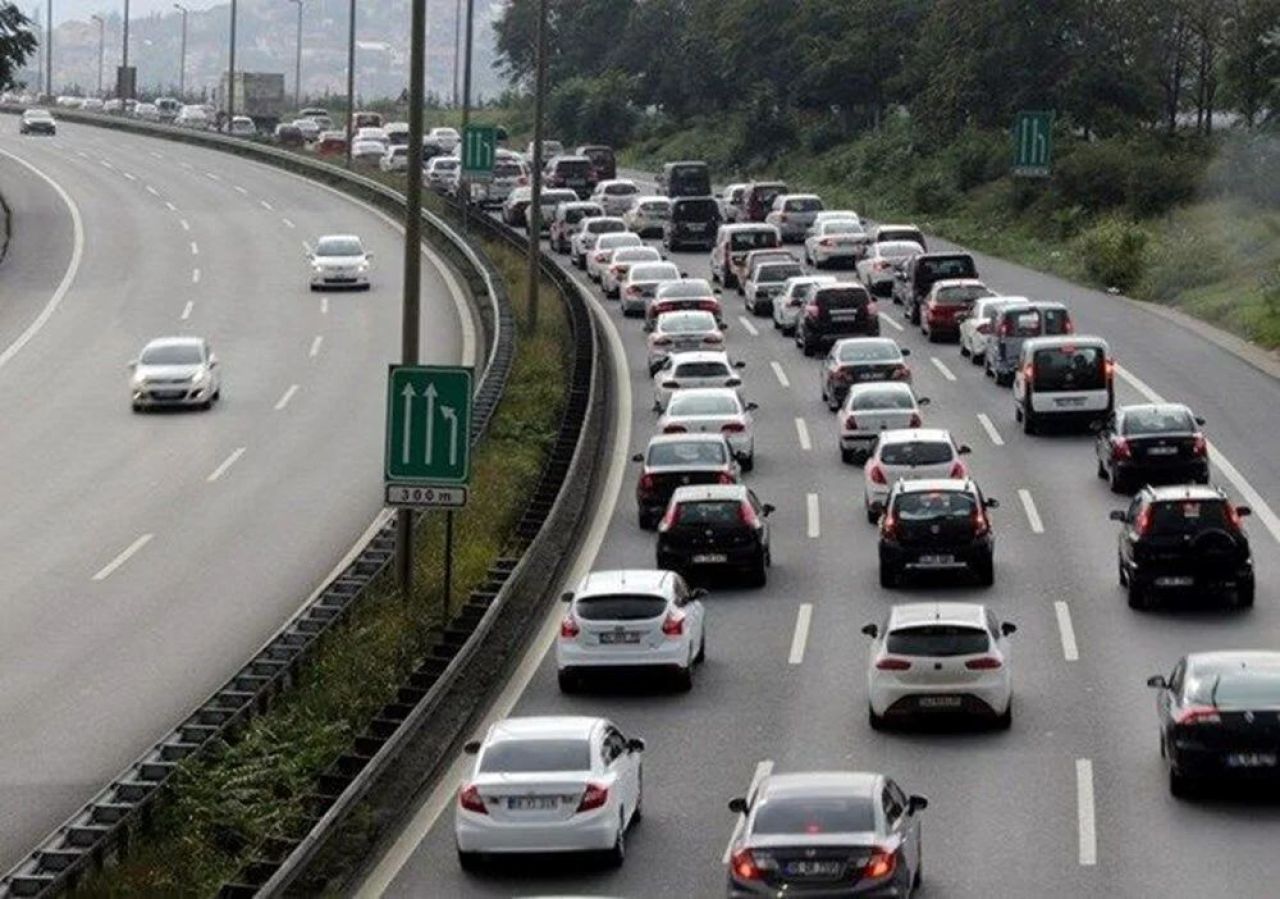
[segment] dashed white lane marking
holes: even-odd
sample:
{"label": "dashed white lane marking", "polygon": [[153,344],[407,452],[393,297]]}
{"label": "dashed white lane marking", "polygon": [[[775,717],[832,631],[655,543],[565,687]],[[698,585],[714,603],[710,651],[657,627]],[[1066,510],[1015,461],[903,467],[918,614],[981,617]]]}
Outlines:
{"label": "dashed white lane marking", "polygon": [[281,219],[283,224],[289,229],[293,229],[297,226],[288,218],[286,217]]}
{"label": "dashed white lane marking", "polygon": [[[757,764],[755,771],[752,777],[746,797],[749,803],[751,801],[763,780],[769,776],[772,772],[774,765],[773,760],[763,760]],[[745,823],[745,816],[739,815],[722,858],[722,864],[727,865],[732,854],[733,847],[739,838]]]}
{"label": "dashed white lane marking", "polygon": [[194,302],[189,300],[186,303],[180,317],[183,320],[188,320],[193,310]]}
{"label": "dashed white lane marking", "polygon": [[220,176],[215,173],[211,172],[205,172],[206,177],[210,178],[212,180],[219,181],[221,180]]}
{"label": "dashed white lane marking", "polygon": [[759,335],[759,331],[751,321],[744,316],[739,316],[738,320],[749,334],[754,337]]}
{"label": "dashed white lane marking", "polygon": [[153,539],[154,535],[150,533],[144,533],[93,576],[93,581],[100,581],[104,580],[116,571]]}
{"label": "dashed white lane marking", "polygon": [[903,325],[896,321],[892,316],[887,313],[879,313],[878,317],[881,322],[887,324],[901,333],[905,330]]}
{"label": "dashed white lane marking", "polygon": [[248,193],[247,189],[239,185],[235,185],[234,188],[237,192],[243,195],[247,195]]}
{"label": "dashed white lane marking", "polygon": [[318,355],[323,341],[323,336],[316,336],[313,340],[309,350],[309,357],[314,358]]}
{"label": "dashed white lane marking", "polygon": [[274,409],[277,411],[283,410],[299,389],[299,385],[293,384],[287,389],[275,405]]}
{"label": "dashed white lane marking", "polygon": [[1044,533],[1044,527],[1033,498],[1029,490],[1025,489],[1019,489],[1018,494],[1025,512],[1030,527],[1033,533],[1040,534]]}
{"label": "dashed white lane marking", "polygon": [[810,626],[813,607],[811,603],[802,603],[798,608],[797,617],[788,659],[790,665],[800,665],[803,660]]}
{"label": "dashed white lane marking", "polygon": [[778,381],[783,388],[790,388],[789,378],[779,362],[775,361],[771,361],[770,365]]}
{"label": "dashed white lane marking", "polygon": [[945,379],[951,382],[955,382],[957,378],[943,362],[937,356],[931,356],[931,362]]}
{"label": "dashed white lane marking", "polygon": [[304,250],[304,252],[309,253],[311,252],[311,247],[306,241],[302,241],[301,244]]}
{"label": "dashed white lane marking", "polygon": [[977,419],[987,434],[991,441],[996,446],[1004,446],[1004,440],[994,425],[989,416],[984,413],[977,413]]}
{"label": "dashed white lane marking", "polygon": [[83,151],[76,151],[78,156],[82,158],[89,159],[89,154]]}
{"label": "dashed white lane marking", "polygon": [[794,420],[798,439],[801,449],[807,451],[812,450],[812,444],[806,422],[803,418],[798,417]]}
{"label": "dashed white lane marking", "polygon": [[810,492],[807,496],[807,536],[812,539],[817,539],[820,535],[820,511],[818,494]]}
{"label": "dashed white lane marking", "polygon": [[175,204],[170,201],[165,201],[165,205],[168,211],[177,213],[178,210]]}
{"label": "dashed white lane marking", "polygon": [[157,159],[165,159],[164,155],[158,152],[154,151],[150,151],[150,155]]}
{"label": "dashed white lane marking", "polygon": [[110,170],[114,170],[115,166],[107,160],[100,160],[100,164],[104,167]]}
{"label": "dashed white lane marking", "polygon": [[185,219],[181,219],[180,224],[184,231],[190,231],[190,226],[189,222]]}
{"label": "dashed white lane marking", "polygon": [[235,449],[207,478],[207,482],[212,483],[220,479],[245,452],[247,448],[242,446]]}
{"label": "dashed white lane marking", "polygon": [[189,170],[193,170],[193,165],[189,162],[183,161],[178,164],[182,167]]}
{"label": "dashed white lane marking", "polygon": [[1079,657],[1078,649],[1068,605],[1063,601],[1054,601],[1055,613],[1059,629],[1064,658],[1068,661],[1077,661]]}
{"label": "dashed white lane marking", "polygon": [[199,283],[201,279],[201,270],[198,268],[194,268],[192,272],[192,283]]}
{"label": "dashed white lane marking", "polygon": [[193,241],[190,243],[190,247],[192,255],[198,255],[199,251],[197,242]]}
{"label": "dashed white lane marking", "polygon": [[272,206],[268,201],[262,200],[264,201],[260,201],[260,205],[267,211],[274,211]]}
{"label": "dashed white lane marking", "polygon": [[322,297],[320,301],[320,310],[322,314],[328,314],[329,310],[329,301],[327,297]]}
{"label": "dashed white lane marking", "polygon": [[123,174],[126,179],[130,181],[137,181],[137,176],[129,172],[124,172]]}
{"label": "dashed white lane marking", "polygon": [[154,196],[159,196],[158,192],[154,186],[150,185],[145,185],[145,190],[150,194]]}
{"label": "dashed white lane marking", "polygon": [[1097,852],[1092,762],[1088,759],[1076,759],[1078,829],[1079,839],[1079,865],[1092,866],[1097,864]]}

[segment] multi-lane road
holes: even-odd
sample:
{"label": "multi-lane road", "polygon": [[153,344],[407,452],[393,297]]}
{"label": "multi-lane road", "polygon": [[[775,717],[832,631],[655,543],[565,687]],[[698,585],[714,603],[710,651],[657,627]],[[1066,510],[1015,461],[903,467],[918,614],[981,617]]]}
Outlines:
{"label": "multi-lane road", "polygon": [[[57,138],[18,137],[16,118],[0,117],[0,187],[14,211],[14,237],[0,276],[0,685],[0,871],[7,867],[224,681],[289,618],[381,514],[380,472],[385,365],[397,357],[403,239],[396,222],[328,188],[231,155],[192,146],[61,122]],[[168,334],[198,334],[210,339],[225,371],[222,402],[210,412],[135,415],[130,412],[126,366],[147,339]],[[475,329],[456,280],[430,255],[423,273],[423,359],[443,363],[475,360]],[[373,290],[352,294],[312,294],[302,243],[333,232],[359,234],[375,253]]]}
{"label": "multi-lane road", "polygon": [[[368,872],[359,895],[400,897],[583,894],[637,897],[722,895],[726,854],[735,821],[724,805],[762,772],[828,768],[882,770],[931,800],[924,817],[925,896],[1275,896],[1280,805],[1232,800],[1178,801],[1171,797],[1158,751],[1153,694],[1143,683],[1188,650],[1280,645],[1280,524],[1271,510],[1280,506],[1280,383],[1195,333],[1125,301],[981,255],[980,274],[997,292],[1066,301],[1081,331],[1107,337],[1119,362],[1118,403],[1164,398],[1186,402],[1208,419],[1217,483],[1256,509],[1248,524],[1260,580],[1256,608],[1244,613],[1204,610],[1135,613],[1116,584],[1115,526],[1106,513],[1123,505],[1095,475],[1090,435],[1026,436],[1015,426],[1009,390],[995,387],[950,344],[931,345],[903,321],[899,307],[882,303],[883,333],[910,348],[917,392],[933,398],[925,419],[974,447],[970,466],[987,494],[998,498],[995,588],[935,586],[883,591],[877,581],[876,532],[862,513],[862,471],[840,462],[834,418],[819,400],[818,361],[805,358],[765,320],[746,316],[736,292],[725,292],[730,356],[747,361],[743,392],[756,402],[756,470],[745,478],[763,501],[773,503],[773,568],[767,589],[725,587],[708,597],[708,659],[691,694],[641,689],[562,696],[549,648],[562,610],[551,610],[531,651],[489,714],[603,714],[645,740],[645,820],[629,835],[627,863],[618,871],[579,867],[576,862],[516,863],[485,875],[464,875],[454,856],[452,804],[469,759],[459,758]],[[867,724],[865,623],[882,621],[889,604],[938,597],[986,602],[1020,629],[1012,639],[1016,702],[1010,732],[876,733]],[[624,459],[644,447],[655,426],[641,327],[591,289],[625,352],[626,393],[614,451]],[[635,526],[632,470],[628,470],[615,506],[608,495],[600,513],[610,516],[601,543],[586,546],[578,568],[652,567],[655,537]],[[672,255],[691,276],[709,276],[705,252]]]}

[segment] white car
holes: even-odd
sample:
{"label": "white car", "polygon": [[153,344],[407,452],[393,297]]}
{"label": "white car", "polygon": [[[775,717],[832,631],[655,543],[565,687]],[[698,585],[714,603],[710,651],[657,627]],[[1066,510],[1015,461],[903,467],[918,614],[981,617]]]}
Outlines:
{"label": "white car", "polygon": [[452,154],[460,142],[461,138],[457,130],[451,127],[436,127],[431,129],[424,138],[424,144],[437,146],[447,154]]}
{"label": "white car", "polygon": [[929,602],[893,605],[883,625],[869,624],[862,629],[872,640],[868,664],[869,723],[874,730],[883,729],[888,718],[924,717],[941,713],[974,715],[991,720],[1001,729],[1011,726],[1013,689],[1008,637],[1016,631],[1016,625],[1001,621],[981,603]]}
{"label": "white car", "polygon": [[386,153],[386,145],[382,142],[371,140],[355,140],[352,145],[351,155],[353,159],[372,164],[377,164]]}
{"label": "white car", "polygon": [[144,347],[138,358],[130,363],[130,393],[133,412],[161,406],[195,406],[206,410],[220,398],[221,372],[219,362],[206,340],[198,337],[169,337],[152,340]]}
{"label": "white car", "polygon": [[104,108],[104,103],[103,99],[97,98],[86,98],[81,108],[86,111],[94,111],[101,112]]}
{"label": "white car", "polygon": [[487,207],[503,203],[513,190],[528,183],[528,171],[523,162],[512,154],[498,156],[495,160],[490,180],[472,183],[472,200]]}
{"label": "white car", "polygon": [[205,109],[201,106],[189,104],[183,106],[174,120],[174,124],[180,127],[184,127],[203,130],[209,127],[210,119]]}
{"label": "white car", "polygon": [[322,129],[319,123],[313,119],[307,118],[301,118],[293,121],[292,125],[300,131],[305,142],[312,143],[319,139]]}
{"label": "white car", "polygon": [[805,240],[805,261],[819,269],[838,262],[855,262],[865,254],[869,238],[861,224],[853,220],[829,219],[814,224]]}
{"label": "white car", "polygon": [[671,199],[663,196],[644,195],[633,197],[623,216],[628,228],[643,237],[654,236],[661,236],[665,223],[670,219],[672,204]]}
{"label": "white car", "polygon": [[[572,263],[579,268],[585,270],[587,266],[587,253],[594,248],[595,240],[599,235],[609,233],[629,233],[625,223],[620,217],[597,216],[582,219],[570,239],[570,255]],[[567,202],[576,202],[575,196]]]}
{"label": "white car", "polygon": [[982,365],[993,325],[993,314],[1004,305],[1024,304],[1031,301],[1024,297],[997,296],[980,298],[975,302],[960,324],[959,346],[961,355],[969,357],[973,365]]}
{"label": "white car", "polygon": [[459,182],[461,161],[458,157],[448,156],[435,156],[426,164],[425,176],[428,187],[440,193],[449,193],[455,190]]}
{"label": "white car", "polygon": [[586,255],[586,271],[589,278],[597,282],[602,282],[604,272],[609,264],[613,252],[618,249],[640,247],[644,246],[643,240],[637,235],[628,231],[599,234],[591,249]]}
{"label": "white car", "polygon": [[408,145],[396,145],[392,144],[379,161],[379,168],[384,172],[403,172],[408,170],[409,150]]}
{"label": "white car", "polygon": [[781,291],[772,296],[772,315],[774,328],[786,335],[794,334],[796,324],[813,286],[837,282],[837,277],[830,275],[806,275],[788,278]]}
{"label": "white car", "polygon": [[869,382],[898,381],[911,382],[913,377],[905,358],[911,354],[910,348],[900,347],[894,339],[885,337],[855,337],[838,339],[832,346],[819,373],[820,395],[830,411],[837,411],[851,386]]}
{"label": "white car", "polygon": [[838,426],[841,457],[845,463],[861,464],[868,458],[882,432],[923,427],[922,407],[930,403],[928,396],[917,398],[911,385],[905,382],[889,381],[854,385],[848,391],[838,417]]}
{"label": "white car", "polygon": [[650,376],[654,374],[670,354],[697,350],[718,350],[724,347],[724,336],[712,312],[697,310],[667,312],[658,316],[647,338],[647,357]]}
{"label": "white car", "polygon": [[324,287],[344,287],[368,289],[370,285],[369,272],[372,254],[365,251],[359,237],[352,235],[330,235],[319,238],[315,247],[308,250],[306,255],[311,265],[310,285],[312,290]]}
{"label": "white car", "polygon": [[909,241],[885,241],[871,244],[866,255],[856,263],[856,270],[860,281],[876,296],[890,296],[897,275],[911,258],[925,251],[919,244]]}
{"label": "white car", "polygon": [[814,218],[813,227],[823,222],[830,220],[839,220],[852,221],[860,223],[862,222],[860,215],[855,211],[846,209],[842,210],[829,210],[825,209],[818,212]]}
{"label": "white car", "polygon": [[678,391],[672,395],[658,423],[658,433],[720,433],[724,435],[744,471],[751,471],[754,466],[754,437],[752,412],[758,407],[754,402],[743,402],[736,388],[694,388]]}
{"label": "white car", "polygon": [[821,198],[814,194],[779,194],[774,200],[770,210],[766,213],[765,222],[774,225],[778,228],[784,242],[799,242],[803,240],[807,231],[813,224],[817,214],[825,208]]}
{"label": "white car", "polygon": [[243,137],[255,137],[258,133],[257,128],[252,118],[245,116],[234,116],[231,120],[228,133],[234,136]]}
{"label": "white car", "polygon": [[[540,233],[549,232],[557,207],[564,203],[577,202],[579,198],[572,189],[562,188],[555,189],[543,189],[540,194],[539,204],[540,212]],[[531,227],[531,203],[523,210],[523,223],[527,231]]]}
{"label": "white car", "polygon": [[948,429],[914,428],[882,432],[864,469],[864,501],[868,522],[877,523],[892,485],[899,480],[942,479],[956,479],[968,477],[968,469],[961,457],[970,453],[968,445],[957,444]]}
{"label": "white car", "polygon": [[639,263],[654,262],[661,262],[663,258],[660,252],[656,248],[646,246],[642,247],[627,247],[613,250],[608,265],[604,268],[601,284],[604,295],[608,298],[615,299],[619,297],[622,283],[625,279],[631,265]]}
{"label": "white car", "polygon": [[625,857],[625,839],[628,828],[641,817],[643,740],[626,737],[615,724],[604,718],[568,716],[512,717],[492,724],[483,740],[468,743],[464,750],[477,757],[469,778],[460,788],[455,813],[454,834],[459,863],[464,870],[477,870],[489,854],[605,851],[614,865],[621,865]]}
{"label": "white car", "polygon": [[634,198],[638,196],[640,192],[635,182],[629,179],[607,179],[597,183],[589,199],[601,204],[608,216],[621,216],[629,209]]}
{"label": "white car", "polygon": [[745,367],[745,362],[731,362],[724,351],[699,351],[671,352],[654,371],[653,378],[654,411],[661,412],[665,409],[673,393],[678,390],[708,387],[740,388],[742,381],[737,371]]}
{"label": "white car", "polygon": [[658,285],[664,282],[679,280],[682,276],[674,263],[664,262],[631,264],[619,292],[623,316],[644,316],[648,300],[654,296]]}
{"label": "white car", "polygon": [[722,218],[725,223],[735,223],[740,221],[744,213],[742,202],[746,189],[751,185],[744,183],[732,183],[726,185],[719,198],[719,203],[721,210]]}
{"label": "white car", "polygon": [[383,130],[387,138],[389,145],[396,146],[407,145],[409,141],[410,133],[409,125],[406,121],[389,122],[383,126]]}
{"label": "white car", "polygon": [[799,262],[768,260],[760,263],[752,268],[750,275],[743,285],[744,307],[754,315],[762,315],[767,312],[772,313],[773,297],[781,292],[789,278],[804,276],[804,270]]}
{"label": "white car", "polygon": [[370,141],[380,143],[384,151],[390,144],[390,140],[386,131],[380,127],[361,127],[356,130],[354,137],[354,141]]}
{"label": "white car", "polygon": [[593,572],[584,577],[576,590],[561,597],[570,606],[562,620],[556,647],[556,663],[561,692],[575,693],[586,674],[641,669],[673,675],[679,688],[686,691],[693,686],[695,666],[705,659],[705,612],[700,600],[706,590],[691,590],[678,573],[661,570],[623,570]]}

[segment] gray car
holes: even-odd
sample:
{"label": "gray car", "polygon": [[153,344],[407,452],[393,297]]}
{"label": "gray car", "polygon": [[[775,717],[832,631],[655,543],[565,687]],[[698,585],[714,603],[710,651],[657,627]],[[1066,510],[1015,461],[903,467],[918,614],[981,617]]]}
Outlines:
{"label": "gray car", "polygon": [[1027,339],[1044,336],[1061,336],[1071,333],[1074,327],[1068,310],[1062,303],[1033,301],[1004,305],[993,311],[983,364],[985,374],[1001,386],[1008,386],[1013,383],[1022,347]]}
{"label": "gray car", "polygon": [[821,198],[814,194],[783,194],[776,197],[764,221],[775,226],[779,229],[784,242],[802,242],[818,214],[824,207]]}
{"label": "gray car", "polygon": [[729,810],[744,816],[731,842],[728,869],[728,897],[799,895],[818,897],[908,897],[922,881],[920,812],[929,805],[923,796],[907,795],[892,779],[880,774],[861,772],[808,772],[765,776],[752,795],[731,800]]}
{"label": "gray car", "polygon": [[221,374],[219,363],[206,340],[198,337],[167,337],[153,340],[145,346],[137,359],[130,362],[130,390],[132,409],[136,412],[161,406],[195,407],[207,409],[220,398]]}

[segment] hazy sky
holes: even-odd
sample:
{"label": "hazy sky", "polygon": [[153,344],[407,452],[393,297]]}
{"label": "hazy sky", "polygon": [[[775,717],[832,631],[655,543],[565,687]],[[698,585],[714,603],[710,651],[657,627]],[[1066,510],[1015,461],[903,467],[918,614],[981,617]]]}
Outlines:
{"label": "hazy sky", "polygon": [[[108,12],[123,13],[124,0],[53,0],[54,21],[60,22],[66,19],[86,20],[90,15]],[[158,11],[171,11],[174,0],[130,0],[130,19],[145,16]],[[229,0],[185,0],[184,5],[190,9],[205,9],[222,4],[226,4]],[[29,14],[37,5],[41,10],[42,18],[48,0],[17,0],[19,7]]]}

